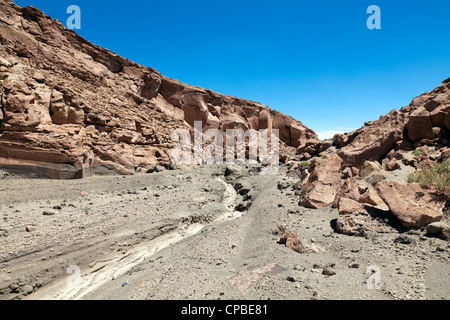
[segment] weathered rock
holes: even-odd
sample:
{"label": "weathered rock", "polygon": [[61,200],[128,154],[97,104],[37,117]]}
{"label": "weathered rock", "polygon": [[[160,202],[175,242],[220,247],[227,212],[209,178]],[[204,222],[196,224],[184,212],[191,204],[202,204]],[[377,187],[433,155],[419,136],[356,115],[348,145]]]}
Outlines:
{"label": "weathered rock", "polygon": [[361,195],[359,200],[362,204],[363,203],[375,206],[383,202],[383,201],[377,193],[373,188],[368,188],[368,190],[362,195]]}
{"label": "weathered rock", "polygon": [[388,159],[384,159],[386,160],[383,165],[384,169],[387,171],[394,171],[400,168],[401,167],[399,163],[396,159],[395,160],[394,158],[389,161]]}
{"label": "weathered rock", "polygon": [[387,154],[390,150],[394,148],[397,142],[402,139],[403,133],[403,128],[405,124],[405,115],[396,110],[393,110],[387,115],[374,122],[371,126],[364,128],[361,133],[359,133],[351,143],[341,149],[338,153],[343,160],[343,166],[353,167],[354,166],[360,168],[365,161],[380,161],[383,156]]}
{"label": "weathered rock", "polygon": [[340,167],[341,169],[342,159],[336,155],[332,155],[324,158],[318,162],[314,162],[311,166],[312,170],[310,175],[306,183],[306,194],[301,201],[301,205],[311,208],[323,208],[332,204],[341,186],[340,177],[341,179]]}
{"label": "weathered rock", "polygon": [[388,216],[388,212],[367,206],[364,206],[362,210],[358,209],[359,212],[351,213],[339,214],[339,215],[336,221],[336,231],[343,234],[350,235],[364,235],[368,232],[385,233],[396,233],[397,229],[389,223],[382,222],[379,220],[386,220],[386,218],[381,219],[377,219],[377,215],[381,217],[384,216]]}
{"label": "weathered rock", "polygon": [[441,196],[431,190],[426,189],[415,183],[403,184],[391,181],[380,181],[375,184],[375,189],[379,195],[389,207],[396,217],[401,221],[402,225],[406,227],[419,228],[424,226],[430,223],[440,221],[443,216],[442,208],[444,207],[445,201]]}
{"label": "weathered rock", "polygon": [[341,197],[339,201],[338,208],[340,214],[356,213],[365,212],[364,207],[366,206],[365,205],[357,201],[350,199],[346,197]]}
{"label": "weathered rock", "polygon": [[278,240],[277,243],[281,244],[285,244],[287,248],[291,249],[299,253],[304,253],[304,249],[301,243],[296,234],[285,227],[282,234]]}
{"label": "weathered rock", "polygon": [[423,139],[433,139],[435,136],[433,132],[430,114],[424,107],[420,107],[412,112],[409,117],[408,124],[407,122],[406,127],[410,140],[414,142]]}
{"label": "weathered rock", "polygon": [[450,226],[442,222],[433,222],[426,227],[426,230],[427,234],[437,236],[443,238],[441,239],[449,240],[450,238]]}
{"label": "weathered rock", "polygon": [[349,178],[344,181],[344,182],[337,193],[333,202],[332,205],[333,208],[338,208],[339,203],[341,198],[344,197],[353,200],[358,201],[360,196],[359,189],[359,185],[356,178]]}
{"label": "weathered rock", "polygon": [[162,75],[152,68],[145,67],[121,57],[103,48],[93,45],[37,9],[30,7],[21,8],[8,0],[1,2],[1,17],[10,19],[11,23],[0,20],[0,75],[3,112],[0,113],[0,167],[18,174],[24,174],[34,177],[61,178],[80,178],[94,174],[133,174],[139,172],[153,172],[158,164],[167,167],[170,162],[171,151],[179,143],[171,138],[176,129],[191,131],[195,121],[202,121],[203,129],[220,129],[223,133],[228,129],[280,129],[281,157],[310,141],[318,142],[318,136],[300,122],[258,103],[220,94],[200,88],[188,85]]}
{"label": "weathered rock", "polygon": [[324,268],[322,271],[322,273],[323,275],[332,276],[336,274],[336,272],[330,268]]}

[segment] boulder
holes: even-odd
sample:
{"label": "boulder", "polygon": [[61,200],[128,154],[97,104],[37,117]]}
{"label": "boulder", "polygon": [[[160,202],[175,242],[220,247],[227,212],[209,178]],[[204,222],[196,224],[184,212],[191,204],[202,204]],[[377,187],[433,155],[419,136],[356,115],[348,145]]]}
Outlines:
{"label": "boulder", "polygon": [[363,203],[375,206],[379,205],[379,204],[384,202],[374,189],[369,187],[366,192],[362,195],[360,196],[359,200],[362,204]]}
{"label": "boulder", "polygon": [[395,147],[397,142],[403,139],[403,129],[405,125],[405,115],[396,110],[393,110],[387,115],[374,122],[371,126],[367,127],[359,134],[355,138],[352,142],[341,149],[338,153],[343,160],[343,166],[348,167],[353,167],[361,168],[365,161],[380,161],[389,151]]}
{"label": "boulder", "polygon": [[412,112],[409,117],[408,124],[407,122],[406,127],[410,140],[414,142],[423,139],[433,139],[435,136],[433,132],[432,124],[429,111],[426,110],[425,107],[420,107]]}
{"label": "boulder", "polygon": [[392,181],[380,181],[375,184],[375,188],[378,194],[388,206],[392,212],[400,221],[404,227],[413,228],[420,228],[430,223],[440,221],[443,216],[442,208],[445,206],[445,200],[441,196],[432,190],[423,188],[418,183],[402,184]]}
{"label": "boulder", "polygon": [[433,222],[426,227],[426,230],[427,234],[439,237],[445,240],[449,240],[450,238],[450,226],[442,222]]}
{"label": "boulder", "polygon": [[337,194],[341,187],[341,175],[340,171],[342,160],[338,155],[330,155],[318,161],[313,162],[311,165],[312,170],[306,182],[305,189],[305,196],[301,199],[300,204],[305,207],[318,209],[319,208],[324,208],[332,204]]}

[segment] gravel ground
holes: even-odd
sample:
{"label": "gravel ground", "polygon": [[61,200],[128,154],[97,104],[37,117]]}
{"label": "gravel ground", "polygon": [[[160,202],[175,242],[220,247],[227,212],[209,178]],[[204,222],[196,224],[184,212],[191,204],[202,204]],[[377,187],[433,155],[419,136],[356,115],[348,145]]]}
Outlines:
{"label": "gravel ground", "polygon": [[[288,174],[283,166],[275,176],[258,175],[258,167],[235,167],[225,176],[225,166],[206,166],[198,169],[168,171],[146,175],[99,177],[68,181],[30,180],[11,177],[0,180],[0,299],[280,299],[448,299],[450,295],[449,244],[443,240],[426,237],[423,230],[410,231],[403,234],[367,234],[363,237],[352,237],[336,233],[333,225],[339,213],[334,209],[313,210],[299,207],[294,184],[300,179],[294,174]],[[296,233],[304,246],[312,249],[314,253],[300,254],[277,243],[282,225]],[[75,286],[69,286],[75,275],[66,270],[71,267],[79,268],[80,282]],[[378,280],[370,287],[371,279]]]}

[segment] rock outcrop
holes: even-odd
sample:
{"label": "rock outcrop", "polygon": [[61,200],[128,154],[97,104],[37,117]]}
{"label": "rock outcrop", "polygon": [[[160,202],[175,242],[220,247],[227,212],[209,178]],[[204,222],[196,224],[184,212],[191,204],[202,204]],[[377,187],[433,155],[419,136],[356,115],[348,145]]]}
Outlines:
{"label": "rock outcrop", "polygon": [[[404,183],[397,183],[391,179],[398,180],[398,172],[403,169],[408,172],[420,171],[433,165],[433,163],[447,161],[450,157],[450,79],[446,79],[439,87],[416,98],[407,107],[392,111],[378,120],[365,123],[363,127],[351,133],[335,135],[332,142],[333,150],[321,155],[316,146],[326,143],[308,142],[302,147],[297,149],[300,158],[308,159],[314,156],[308,171],[303,170],[301,176],[304,183],[299,205],[312,208],[323,208],[331,205],[339,210],[340,215],[337,221],[337,231],[347,234],[356,234],[362,231],[389,232],[395,230],[379,222],[378,216],[385,216],[388,211],[403,228],[419,228],[442,219],[446,196],[433,189],[426,189],[417,184],[407,183],[407,175],[403,174]],[[330,142],[326,140],[328,149]]]}
{"label": "rock outcrop", "polygon": [[0,0],[0,166],[15,173],[25,173],[39,177],[62,178],[79,178],[91,174],[129,174],[152,171],[158,165],[168,166],[170,162],[170,150],[177,144],[170,138],[175,129],[191,130],[195,121],[202,121],[203,130],[214,128],[222,130],[238,128],[247,129],[279,129],[282,149],[303,147],[308,141],[318,142],[317,135],[300,122],[258,103],[223,95],[204,89],[188,85],[164,76],[151,68],[142,66],[92,44],[34,7],[19,7],[10,0]]}

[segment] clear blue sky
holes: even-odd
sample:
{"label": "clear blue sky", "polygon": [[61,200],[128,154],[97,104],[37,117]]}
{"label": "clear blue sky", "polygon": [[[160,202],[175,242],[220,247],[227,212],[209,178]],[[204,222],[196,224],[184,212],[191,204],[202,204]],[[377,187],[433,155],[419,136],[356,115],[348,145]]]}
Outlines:
{"label": "clear blue sky", "polygon": [[[69,16],[65,11],[70,4],[78,5],[81,9],[81,30],[76,30],[84,38],[141,64],[155,68],[163,74],[189,84],[211,89],[221,93],[257,101],[292,116],[322,135],[327,131],[346,131],[358,128],[366,121],[377,119],[391,110],[408,105],[414,97],[434,88],[450,76],[450,0],[370,0],[308,0],[276,1],[254,0],[186,0],[182,1],[144,0],[112,1],[74,0],[16,0],[17,5],[34,5],[65,25]],[[381,30],[369,30],[365,24],[370,15],[365,12],[370,5],[378,5],[381,10]]]}

